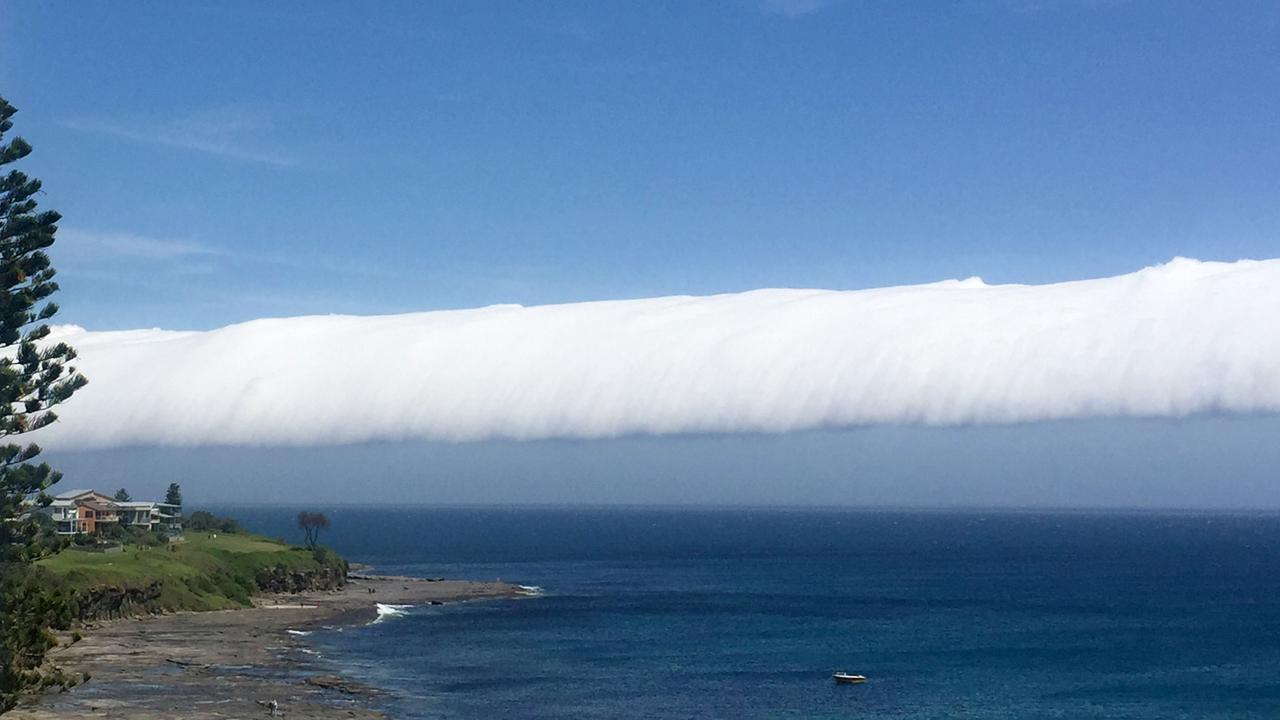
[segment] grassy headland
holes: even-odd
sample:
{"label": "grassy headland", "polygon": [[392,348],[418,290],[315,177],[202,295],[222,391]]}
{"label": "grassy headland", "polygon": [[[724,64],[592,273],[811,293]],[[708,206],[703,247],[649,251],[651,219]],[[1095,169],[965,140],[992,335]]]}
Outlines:
{"label": "grassy headland", "polygon": [[184,541],[156,547],[127,546],[122,552],[102,553],[71,547],[37,563],[72,591],[78,600],[80,618],[90,619],[148,612],[215,610],[249,606],[254,592],[291,592],[339,587],[345,580],[346,562],[333,552],[324,549],[310,550],[247,533],[192,533]]}

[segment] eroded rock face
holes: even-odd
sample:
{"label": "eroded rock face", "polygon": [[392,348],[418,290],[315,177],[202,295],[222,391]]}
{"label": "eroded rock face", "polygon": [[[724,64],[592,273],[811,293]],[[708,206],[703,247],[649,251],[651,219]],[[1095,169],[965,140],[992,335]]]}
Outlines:
{"label": "eroded rock face", "polygon": [[294,570],[278,567],[260,569],[256,574],[255,581],[260,591],[270,593],[293,593],[339,589],[346,585],[346,572],[342,568],[334,567],[308,571]]}
{"label": "eroded rock face", "polygon": [[154,604],[161,595],[161,582],[156,580],[139,587],[100,586],[76,592],[76,602],[78,606],[78,617],[82,621],[109,620],[146,614],[154,611]]}
{"label": "eroded rock face", "polygon": [[[167,609],[161,601],[164,580],[153,580],[143,585],[125,587],[109,585],[98,586],[78,591],[75,595],[76,608],[75,617],[83,623],[133,617],[163,612]],[[340,589],[346,585],[346,573],[344,568],[335,566],[309,570],[302,570],[274,567],[259,569],[255,575],[254,582],[258,592],[289,594]],[[213,591],[234,585],[229,581],[219,586],[211,579],[207,584],[209,590]],[[242,588],[238,592],[243,593],[250,589]]]}

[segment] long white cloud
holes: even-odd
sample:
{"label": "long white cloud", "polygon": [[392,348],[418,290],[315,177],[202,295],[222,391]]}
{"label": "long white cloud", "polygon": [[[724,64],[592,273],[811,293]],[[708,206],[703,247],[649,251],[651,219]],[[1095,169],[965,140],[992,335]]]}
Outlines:
{"label": "long white cloud", "polygon": [[62,420],[36,438],[51,449],[141,445],[266,444],[299,445],[417,438],[443,440],[589,438],[651,433],[770,432],[882,423],[961,424],[1104,416],[1180,417],[1202,412],[1280,412],[1280,260],[1215,263],[1181,259],[1124,276],[1039,286],[982,284],[978,279],[857,291],[768,290],[703,297],[674,297],[533,307],[506,306],[374,317],[322,316],[259,320],[205,332],[89,332],[67,325],[57,333],[77,347],[91,384],[61,410]]}

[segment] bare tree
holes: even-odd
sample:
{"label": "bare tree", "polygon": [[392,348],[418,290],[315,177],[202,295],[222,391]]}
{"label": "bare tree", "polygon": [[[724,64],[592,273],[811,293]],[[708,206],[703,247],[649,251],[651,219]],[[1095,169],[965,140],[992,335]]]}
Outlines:
{"label": "bare tree", "polygon": [[302,511],[297,515],[297,524],[299,528],[304,530],[306,547],[310,549],[314,549],[317,543],[320,530],[330,528],[330,521],[323,513]]}

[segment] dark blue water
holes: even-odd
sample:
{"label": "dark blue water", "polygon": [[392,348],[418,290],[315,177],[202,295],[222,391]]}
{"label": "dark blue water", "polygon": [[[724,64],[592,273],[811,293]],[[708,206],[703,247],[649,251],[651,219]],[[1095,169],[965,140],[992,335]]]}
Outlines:
{"label": "dark blue water", "polygon": [[[394,690],[388,709],[400,718],[1216,718],[1280,718],[1280,517],[1258,515],[625,510],[375,509],[326,509],[334,528],[323,540],[354,560],[370,563],[382,572],[515,581],[544,588],[543,597],[412,609],[407,616],[364,628],[313,636],[322,654],[362,680]],[[234,510],[252,530],[292,537],[292,510]],[[835,686],[829,676],[836,668],[863,673],[871,679],[863,686]]]}

